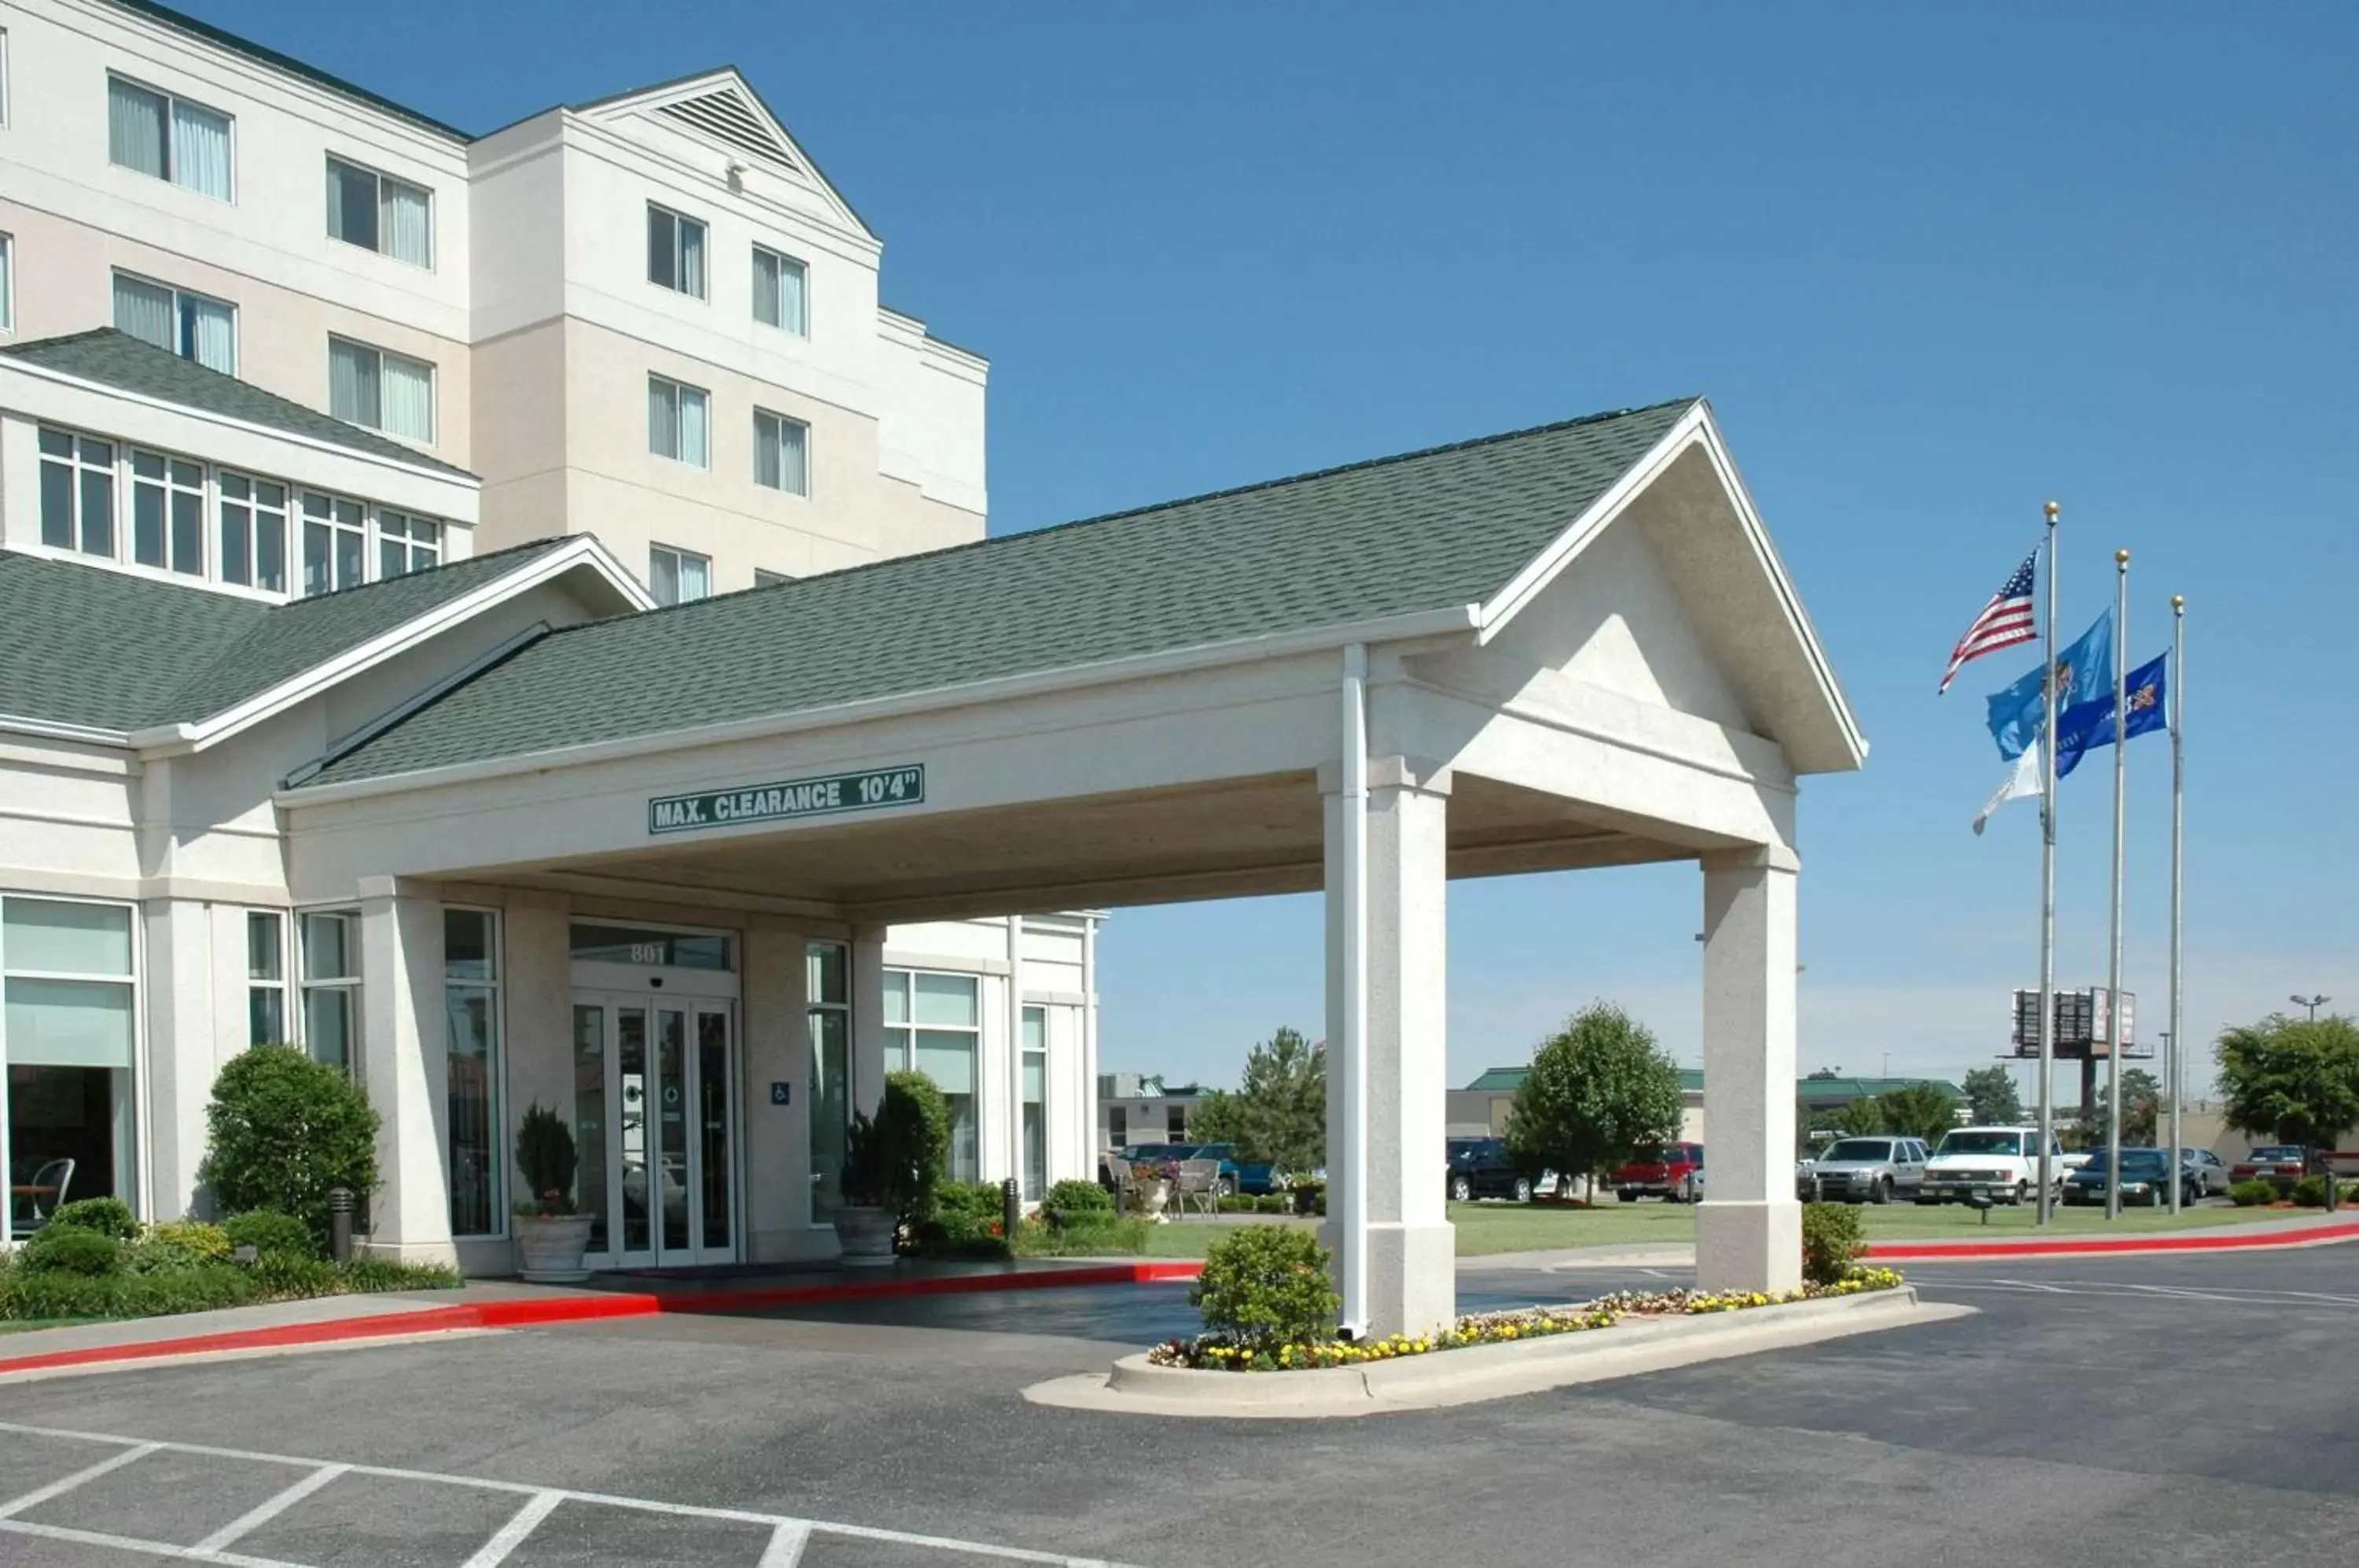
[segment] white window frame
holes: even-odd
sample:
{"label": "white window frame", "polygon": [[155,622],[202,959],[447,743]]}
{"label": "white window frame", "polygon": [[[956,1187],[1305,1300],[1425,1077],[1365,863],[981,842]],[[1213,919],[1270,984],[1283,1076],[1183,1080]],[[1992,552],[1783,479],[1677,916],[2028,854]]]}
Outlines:
{"label": "white window frame", "polygon": [[[0,335],[13,335],[15,329],[16,257],[13,234],[0,230]],[[5,72],[5,53],[0,51],[0,72]],[[0,45],[5,45],[5,32],[0,32]]]}
{"label": "white window frame", "polygon": [[[140,1112],[145,1092],[141,1068],[146,1060],[144,931],[138,907],[117,900],[82,898],[40,892],[0,892],[0,1001],[4,1001],[7,978],[49,979],[127,985],[131,992],[131,1059],[128,1066],[118,1070],[125,1075],[112,1112],[116,1192],[143,1219],[148,1212],[143,1182],[146,1124]],[[5,944],[5,905],[15,900],[78,905],[123,910],[127,917],[129,960],[126,975],[9,969]],[[0,1171],[12,1170],[13,1150],[10,1147],[5,1012],[0,1012]],[[0,1247],[13,1244],[14,1202],[0,1205]]]}
{"label": "white window frame", "polygon": [[[281,909],[247,909],[246,919],[248,1045],[291,1043],[293,1019],[289,1010],[290,966],[288,961],[290,949],[288,911]],[[263,995],[275,997],[278,1024],[274,1035],[266,1040],[255,1038],[255,1000]],[[270,946],[274,974],[258,974],[254,964],[256,923],[265,920],[271,922]]]}
{"label": "white window frame", "polygon": [[[357,1082],[363,1078],[364,1018],[363,1009],[361,950],[363,936],[361,910],[352,905],[321,905],[296,909],[295,982],[297,992],[296,1041],[314,1061],[319,1060],[311,1035],[311,996],[316,992],[338,992],[344,995],[347,1023],[347,1059],[342,1067]],[[345,952],[350,973],[317,978],[311,975],[310,920],[330,918],[346,920]]]}
{"label": "white window frame", "polygon": [[[174,342],[171,345],[151,344],[203,367],[234,376],[240,361],[241,315],[237,303],[194,289],[189,289],[129,269],[117,267],[110,273],[110,320],[113,316],[114,284],[126,280],[142,287],[160,291],[168,296]],[[230,354],[227,366],[207,365],[192,352],[194,345],[186,339],[183,313],[186,301],[196,301],[222,308],[229,316]],[[114,322],[117,330],[123,330],[118,322]]]}
{"label": "white window frame", "polygon": [[[692,603],[712,596],[712,561],[710,556],[670,545],[653,543],[650,548],[649,592],[658,597],[658,604],[669,605]],[[701,565],[704,574],[704,589],[702,593],[685,598],[679,597],[679,564],[684,561],[695,561]],[[674,597],[663,599],[657,590],[657,565],[658,557],[670,557],[673,561]]]}
{"label": "white window frame", "polygon": [[[758,487],[801,499],[810,499],[812,486],[812,431],[809,421],[757,407],[754,411],[754,479]],[[801,433],[801,469],[799,488],[788,485],[783,446],[784,434],[789,426]],[[762,477],[766,443],[775,440],[779,444],[778,484],[770,484]]]}
{"label": "white window frame", "polygon": [[[972,1102],[973,1132],[976,1141],[974,1169],[962,1176],[956,1169],[957,1150],[953,1146],[951,1180],[981,1181],[982,1128],[984,1111],[984,991],[981,976],[973,973],[918,967],[891,966],[882,972],[886,992],[897,983],[903,994],[902,1023],[880,1022],[886,1049],[886,1072],[915,1070],[915,1040],[919,1032],[954,1033],[971,1035],[973,1083],[965,1096]],[[916,1019],[917,978],[922,975],[962,981],[972,989],[975,1003],[973,1025],[920,1024]],[[879,996],[880,1019],[889,1017]]]}
{"label": "white window frame", "polygon": [[[507,1029],[505,1009],[505,922],[503,911],[495,907],[446,904],[443,912],[482,916],[488,923],[487,977],[460,977],[450,973],[446,951],[444,979],[446,1029],[456,1016],[448,1000],[454,991],[488,991],[488,1079],[490,1229],[460,1231],[455,1214],[451,1216],[453,1239],[505,1239],[508,1234]],[[456,1144],[446,1136],[444,1151],[446,1191],[455,1205],[457,1187],[450,1164]],[[446,1127],[451,1125],[447,1051],[443,1095]]]}
{"label": "white window frame", "polygon": [[[757,243],[752,246],[755,258],[752,270],[752,310],[756,321],[808,342],[810,337],[810,267],[803,260],[776,247]],[[800,278],[799,310],[797,319],[790,322],[785,320],[783,281],[776,299],[778,320],[764,315],[762,259],[766,256],[777,264],[776,269],[781,280],[789,268]]]}
{"label": "white window frame", "polygon": [[8,38],[7,29],[0,27],[0,130],[8,127],[12,99],[10,88]]}
{"label": "white window frame", "polygon": [[[212,518],[212,493],[208,464],[158,449],[123,447],[123,491],[128,504],[118,506],[125,517],[124,559],[130,563],[180,579],[210,580],[212,550],[208,548]],[[160,549],[163,559],[156,562],[140,560],[137,536],[139,502],[143,492],[160,491],[162,505]],[[194,571],[186,570],[174,560],[175,505],[179,497],[190,497],[196,513],[196,561]],[[164,465],[161,476],[142,475],[138,467],[143,457]],[[194,469],[194,483],[186,483],[178,469]]]}
{"label": "white window frame", "polygon": [[[304,487],[290,496],[294,534],[290,575],[293,585],[289,597],[311,598],[360,586],[370,581],[371,533],[368,525],[368,509],[364,503],[337,492]],[[308,580],[310,529],[315,523],[328,529],[327,583],[314,592]],[[357,575],[350,583],[337,580],[336,546],[339,536],[356,536],[361,543]],[[314,513],[313,502],[325,503],[325,510]],[[351,517],[342,509],[350,508]]]}
{"label": "white window frame", "polygon": [[[375,180],[378,231],[376,245],[367,245],[335,232],[332,204],[326,220],[326,234],[332,241],[430,272],[435,269],[437,214],[433,189],[394,175],[331,150],[325,154],[326,166],[338,166]],[[386,189],[391,185],[424,197],[427,212],[426,257],[422,262],[400,256],[389,248],[385,214]]]}
{"label": "white window frame", "polygon": [[[710,298],[712,264],[712,228],[708,222],[653,201],[647,202],[647,241],[646,271],[647,282],[674,294],[703,301]],[[654,276],[651,236],[659,219],[671,223],[672,279],[667,280]],[[692,289],[685,286],[685,258],[688,251],[681,242],[681,225],[690,225],[698,231],[699,276],[692,280],[697,286]]]}
{"label": "white window frame", "polygon": [[[712,464],[712,396],[709,390],[669,376],[649,373],[648,379],[650,404],[660,387],[670,390],[672,411],[670,442],[673,450],[666,452],[656,444],[652,406],[649,425],[649,454],[687,467],[709,471]],[[702,453],[700,459],[682,455],[686,445],[686,426],[682,415],[685,397],[691,394],[701,401],[704,412]]]}
{"label": "white window frame", "polygon": [[[1020,1007],[1017,1051],[1018,1113],[1016,1124],[1018,1137],[1015,1163],[1021,1198],[1027,1203],[1041,1203],[1051,1181],[1052,1145],[1050,1050],[1051,1026],[1049,1008],[1044,1004],[1025,1004]],[[1024,1126],[1024,1112],[1037,1103],[1040,1157],[1037,1181],[1031,1166],[1028,1141],[1032,1133]],[[1027,1074],[1036,1058],[1040,1071],[1040,1092],[1037,1102],[1028,1097],[1026,1087]],[[1029,1028],[1036,1017],[1038,1021],[1040,1045],[1036,1049],[1028,1043]]]}
{"label": "white window frame", "polygon": [[[398,353],[332,332],[329,336],[329,375],[331,416],[354,425],[379,432],[392,439],[430,447],[436,443],[440,412],[439,367],[434,362]],[[393,430],[385,422],[384,366],[388,359],[424,372],[428,388],[427,430],[422,435]],[[377,410],[375,421],[333,411],[335,348],[339,345],[374,357]]]}
{"label": "white window frame", "polygon": [[[108,165],[145,178],[156,178],[195,195],[235,204],[237,194],[238,135],[237,116],[212,105],[152,84],[126,73],[111,71],[106,72],[110,102],[114,84],[118,82],[136,90],[165,100],[165,169],[159,177],[114,159],[111,101],[106,121],[109,138]],[[183,182],[173,158],[170,130],[176,109],[183,104],[225,122],[228,145],[227,170],[229,190],[219,196]]]}
{"label": "white window frame", "polygon": [[[64,464],[71,477],[72,541],[57,546],[48,539],[46,515],[40,519],[44,548],[102,560],[122,560],[125,443],[113,438],[92,434],[69,426],[42,424],[36,438],[39,467],[44,470],[50,464]],[[86,548],[90,522],[84,514],[82,474],[103,474],[109,477],[109,498],[106,522],[109,549],[102,552]],[[65,436],[72,444],[71,455],[61,457],[38,449],[40,435]],[[81,445],[87,441],[106,446],[110,458],[104,465],[84,460]]]}
{"label": "white window frame", "polygon": [[[233,587],[248,588],[257,592],[294,596],[290,585],[300,571],[299,501],[297,488],[281,480],[231,468],[215,467],[212,475],[212,580]],[[228,576],[226,569],[225,512],[234,506],[248,512],[243,566],[247,577],[241,583]],[[260,554],[261,520],[276,512],[279,536],[278,583],[275,587],[261,583]],[[265,504],[260,493],[265,485],[277,489],[281,497],[276,509]],[[227,490],[231,480],[244,485],[248,493],[242,498],[232,498]]]}
{"label": "white window frame", "polygon": [[[441,520],[408,511],[377,506],[371,515],[373,581],[383,581],[440,567],[447,542],[447,526]],[[388,571],[388,550],[399,550],[405,562],[400,571]]]}

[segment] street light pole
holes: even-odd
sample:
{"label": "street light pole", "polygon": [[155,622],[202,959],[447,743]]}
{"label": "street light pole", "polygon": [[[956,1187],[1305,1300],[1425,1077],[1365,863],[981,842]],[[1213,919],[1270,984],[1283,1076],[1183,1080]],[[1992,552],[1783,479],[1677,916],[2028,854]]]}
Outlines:
{"label": "street light pole", "polygon": [[2304,1007],[2307,1011],[2309,1021],[2315,1022],[2318,1008],[2332,999],[2323,994],[2306,996],[2297,994],[2288,998],[2296,1005]]}

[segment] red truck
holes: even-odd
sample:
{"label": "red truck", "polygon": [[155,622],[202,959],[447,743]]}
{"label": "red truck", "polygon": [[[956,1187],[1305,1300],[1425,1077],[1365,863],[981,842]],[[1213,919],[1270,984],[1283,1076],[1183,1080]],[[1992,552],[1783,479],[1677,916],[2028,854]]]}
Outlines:
{"label": "red truck", "polygon": [[1612,1182],[1620,1202],[1632,1202],[1644,1195],[1656,1195],[1670,1202],[1693,1202],[1701,1197],[1703,1181],[1704,1149],[1701,1143],[1682,1142],[1664,1145],[1655,1160],[1628,1163],[1613,1173]]}

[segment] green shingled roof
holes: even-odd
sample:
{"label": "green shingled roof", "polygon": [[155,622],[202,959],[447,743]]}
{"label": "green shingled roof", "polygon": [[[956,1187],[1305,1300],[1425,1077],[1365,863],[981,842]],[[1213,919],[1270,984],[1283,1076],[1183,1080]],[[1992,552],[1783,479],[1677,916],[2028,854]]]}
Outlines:
{"label": "green shingled roof", "polygon": [[37,340],[0,350],[1,356],[168,402],[463,478],[474,478],[469,472],[425,454],[410,447],[174,354],[114,328],[102,328],[73,334]]}
{"label": "green shingled roof", "polygon": [[[1930,1085],[1953,1099],[1963,1100],[1963,1093],[1951,1081],[1916,1078],[1826,1078],[1806,1077],[1798,1081],[1798,1097],[1816,1105],[1832,1106],[1919,1084]],[[1468,1091],[1511,1093],[1521,1087],[1529,1073],[1528,1066],[1490,1068],[1467,1086]],[[1699,1068],[1680,1068],[1680,1073],[1682,1093],[1698,1094],[1703,1090],[1703,1072]]]}
{"label": "green shingled roof", "polygon": [[526,648],[328,766],[310,783],[323,785],[823,707],[1474,604],[1489,599],[1631,467],[1695,404],[1683,398],[875,564],[559,631]]}
{"label": "green shingled roof", "polygon": [[205,720],[498,577],[565,541],[551,539],[366,586],[278,605],[76,562],[0,550],[0,715],[118,731]]}

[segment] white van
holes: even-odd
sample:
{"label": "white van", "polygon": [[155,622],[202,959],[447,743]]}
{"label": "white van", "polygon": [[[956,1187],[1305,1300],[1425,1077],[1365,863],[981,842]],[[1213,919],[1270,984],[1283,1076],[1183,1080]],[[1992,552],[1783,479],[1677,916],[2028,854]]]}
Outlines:
{"label": "white van", "polygon": [[[1979,1190],[1996,1202],[2021,1203],[2032,1196],[2038,1181],[2039,1134],[2036,1127],[1973,1127],[1955,1128],[1945,1135],[1928,1163],[1917,1200],[1920,1204],[1965,1200]],[[2050,1189],[2060,1185],[2064,1171],[2060,1144],[2050,1138]]]}

